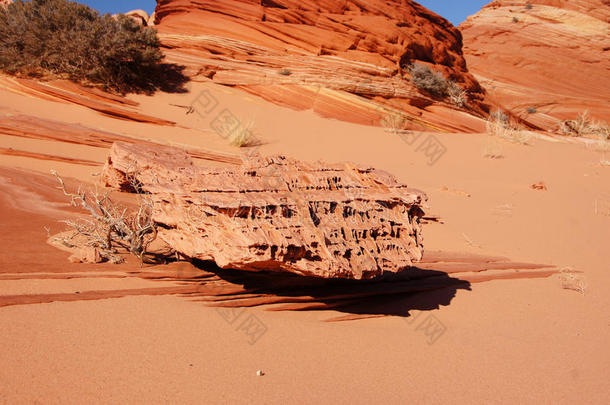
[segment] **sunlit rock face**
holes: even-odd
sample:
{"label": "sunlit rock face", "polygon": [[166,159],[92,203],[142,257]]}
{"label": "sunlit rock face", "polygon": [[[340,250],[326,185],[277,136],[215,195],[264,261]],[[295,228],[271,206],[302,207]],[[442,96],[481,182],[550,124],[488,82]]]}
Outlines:
{"label": "sunlit rock face", "polygon": [[138,24],[142,26],[148,26],[148,23],[150,19],[150,16],[144,10],[138,9],[137,10],[133,10],[126,13],[124,14],[130,17]]}
{"label": "sunlit rock face", "polygon": [[460,25],[464,40],[464,53],[470,70],[487,90],[489,95],[512,112],[543,129],[556,130],[560,120],[571,119],[587,110],[593,118],[610,122],[610,110],[608,106],[610,91],[610,3],[606,0],[522,0],[518,1],[494,1]]}
{"label": "sunlit rock face", "polygon": [[[468,71],[462,52],[462,34],[446,20],[412,1],[350,1],[342,0],[308,1],[283,0],[271,1],[224,0],[218,1],[192,0],[160,0],[155,11],[155,21],[168,61],[185,65],[192,80],[212,80],[216,83],[238,87],[278,104],[298,109],[313,109],[322,115],[363,124],[378,124],[385,111],[379,106],[385,106],[405,112],[411,119],[409,125],[425,129],[479,130],[482,124],[471,115],[484,115],[483,93],[477,81]],[[463,112],[456,112],[454,120],[447,120],[447,111],[457,110],[451,103],[431,97],[417,90],[409,80],[406,67],[415,62],[427,64],[468,91],[469,101]]]}

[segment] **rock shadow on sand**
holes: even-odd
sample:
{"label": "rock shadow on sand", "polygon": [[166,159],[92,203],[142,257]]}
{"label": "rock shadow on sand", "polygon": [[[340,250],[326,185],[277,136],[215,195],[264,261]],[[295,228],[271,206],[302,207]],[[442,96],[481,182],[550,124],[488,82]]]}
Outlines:
{"label": "rock shadow on sand", "polygon": [[514,262],[502,257],[434,251],[430,251],[421,262],[401,273],[370,280],[353,280],[327,279],[300,276],[289,273],[273,272],[252,272],[220,268],[212,261],[200,261],[172,263],[176,272],[170,277],[188,287],[189,291],[181,295],[206,303],[210,306],[229,308],[263,307],[268,311],[291,311],[332,310],[345,314],[327,320],[334,321],[386,316],[411,317],[414,311],[430,311],[449,305],[459,290],[470,291],[472,283],[506,279],[545,278],[559,272],[554,266],[532,263]]}
{"label": "rock shadow on sand", "polygon": [[182,281],[199,284],[196,292],[189,295],[216,307],[246,307],[265,306],[268,311],[334,310],[347,315],[330,320],[347,320],[380,316],[392,316],[409,317],[412,310],[428,311],[449,305],[459,289],[470,290],[470,282],[450,276],[447,272],[413,267],[399,275],[388,276],[372,280],[355,280],[325,279],[275,272],[251,272],[218,268],[213,261],[194,261],[193,265],[204,272],[201,277]]}

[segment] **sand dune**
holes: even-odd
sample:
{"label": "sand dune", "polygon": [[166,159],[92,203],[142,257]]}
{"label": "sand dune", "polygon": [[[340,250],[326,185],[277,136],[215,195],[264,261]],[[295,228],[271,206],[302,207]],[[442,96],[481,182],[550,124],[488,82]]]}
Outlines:
{"label": "sand dune", "polygon": [[[80,106],[5,91],[1,94],[11,112],[1,118],[3,143],[12,145],[2,157],[2,249],[0,264],[2,339],[12,350],[4,352],[1,397],[10,402],[65,402],[75,398],[111,402],[117,398],[138,402],[238,402],[254,400],[265,402],[335,402],[384,400],[388,402],[466,400],[475,391],[481,400],[492,400],[500,394],[505,402],[521,399],[558,400],[588,398],[593,402],[606,402],[604,370],[609,365],[604,343],[609,335],[602,308],[609,304],[602,286],[608,282],[605,254],[610,219],[607,169],[599,164],[600,153],[581,144],[535,140],[530,147],[501,142],[504,158],[493,160],[482,157],[488,135],[430,134],[443,143],[447,151],[433,166],[417,147],[384,130],[323,119],[310,112],[296,112],[251,99],[246,93],[199,83],[186,95],[131,96],[145,116],[158,114],[178,124],[167,137],[163,126],[114,119]],[[211,116],[191,114],[169,104],[188,105],[198,91],[210,91],[237,116],[256,115],[256,130],[264,141],[260,153],[280,153],[307,160],[353,161],[385,169],[427,192],[431,198],[431,213],[442,220],[424,225],[426,255],[415,280],[370,285],[301,285],[303,280],[267,278],[220,271],[202,262],[198,269],[184,262],[140,268],[136,261],[121,265],[68,263],[68,254],[47,244],[46,226],[54,233],[64,228],[57,220],[74,215],[47,171],[56,168],[74,186],[96,182],[90,174],[100,170],[89,163],[103,164],[111,140],[127,139],[186,145],[201,165],[224,165],[241,154],[210,129]],[[587,282],[585,295],[562,288],[560,271],[568,267]],[[544,179],[547,191],[531,190],[530,185]],[[251,322],[260,322],[257,334],[247,334]],[[39,112],[36,120],[27,106],[34,104]],[[386,376],[371,386],[374,375]],[[267,374],[257,378],[257,369]]]}

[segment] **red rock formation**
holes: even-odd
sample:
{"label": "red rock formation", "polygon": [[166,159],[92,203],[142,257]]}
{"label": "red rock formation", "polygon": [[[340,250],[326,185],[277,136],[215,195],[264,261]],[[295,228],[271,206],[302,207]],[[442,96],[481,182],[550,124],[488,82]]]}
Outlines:
{"label": "red rock formation", "polygon": [[4,7],[13,2],[13,0],[0,0],[0,7]]}
{"label": "red rock formation", "polygon": [[100,263],[104,261],[98,249],[93,247],[83,247],[83,248],[76,249],[76,251],[67,259],[71,262],[76,263]]}
{"label": "red rock formation", "polygon": [[[195,0],[159,0],[156,10],[156,24],[169,61],[186,65],[194,80],[210,79],[220,84],[236,86],[274,102],[298,109],[313,109],[323,115],[365,124],[376,124],[387,111],[379,108],[382,104],[407,113],[414,127],[461,130],[481,130],[481,123],[465,114],[456,113],[456,119],[450,124],[439,111],[456,109],[445,101],[431,98],[419,92],[405,76],[405,67],[414,62],[428,64],[469,91],[470,100],[468,109],[482,113],[482,91],[478,83],[468,72],[462,53],[461,33],[446,20],[410,0],[392,1],[325,0],[316,2],[288,0],[227,0],[217,1]],[[435,108],[423,109],[432,104]]]}
{"label": "red rock formation", "polygon": [[544,129],[557,130],[560,120],[575,118],[578,114],[588,110],[593,118],[610,122],[610,15],[610,2],[606,0],[503,0],[493,2],[459,26],[464,36],[464,52],[469,68],[486,88],[491,96],[511,112]]}
{"label": "red rock formation", "polygon": [[147,26],[151,27],[155,25],[155,22],[156,16],[154,12],[149,16],[149,18],[147,22]]}
{"label": "red rock formation", "polygon": [[154,219],[159,225],[158,236],[176,251],[190,258],[215,261],[219,267],[255,271],[286,271],[308,276],[362,279],[403,271],[422,258],[423,248],[420,219],[426,198],[425,194],[399,183],[388,173],[347,163],[342,164],[306,163],[279,156],[247,159],[239,166],[229,169],[206,169],[194,166],[185,152],[170,148],[160,149],[116,142],[113,146],[101,178],[104,184],[123,189],[127,179],[138,181],[144,191],[151,193],[154,201]]}
{"label": "red rock formation", "polygon": [[148,26],[148,22],[150,18],[148,14],[144,10],[138,9],[125,13],[125,15],[130,17],[138,24],[142,26]]}

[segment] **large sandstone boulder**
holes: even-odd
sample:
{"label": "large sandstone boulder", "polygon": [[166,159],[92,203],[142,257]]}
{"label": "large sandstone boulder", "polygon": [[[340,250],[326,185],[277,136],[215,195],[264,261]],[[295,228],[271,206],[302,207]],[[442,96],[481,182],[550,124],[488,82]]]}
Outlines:
{"label": "large sandstone boulder", "polygon": [[608,107],[610,91],[610,3],[606,0],[503,0],[492,2],[459,26],[464,36],[464,52],[469,68],[487,90],[490,96],[513,113],[542,129],[557,130],[560,121],[575,118],[586,110],[595,119],[610,122],[610,111]]}
{"label": "large sandstone boulder", "polygon": [[5,7],[9,4],[13,2],[15,0],[0,0],[0,7]]}
{"label": "large sandstone boulder", "polygon": [[[420,220],[427,197],[423,192],[408,188],[389,174],[372,168],[349,164],[307,163],[279,156],[264,158],[256,157],[246,158],[241,165],[224,168],[202,168],[195,166],[184,152],[171,148],[153,149],[149,147],[116,142],[113,146],[101,178],[105,185],[123,189],[122,184],[136,180],[145,192],[151,193],[154,201],[154,220],[158,225],[158,236],[181,255],[194,259],[215,261],[219,267],[252,271],[285,271],[315,277],[364,279],[407,270],[423,257],[423,241]],[[154,154],[160,157],[156,162]]]}
{"label": "large sandstone boulder", "polygon": [[[193,80],[212,80],[219,84],[235,86],[276,103],[298,109],[312,109],[321,115],[369,125],[378,125],[387,108],[402,111],[411,118],[410,128],[449,130],[478,131],[483,129],[482,121],[467,113],[455,113],[457,108],[445,100],[434,99],[416,89],[408,78],[406,66],[416,62],[426,64],[453,80],[469,93],[469,100],[465,110],[479,116],[484,114],[482,103],[484,94],[476,79],[469,73],[462,52],[461,33],[445,19],[410,0],[371,1],[341,0],[306,1],[288,0],[261,1],[257,0],[159,0],[155,13],[155,23],[168,60],[185,66]],[[447,120],[448,113],[453,113],[453,120]]]}

